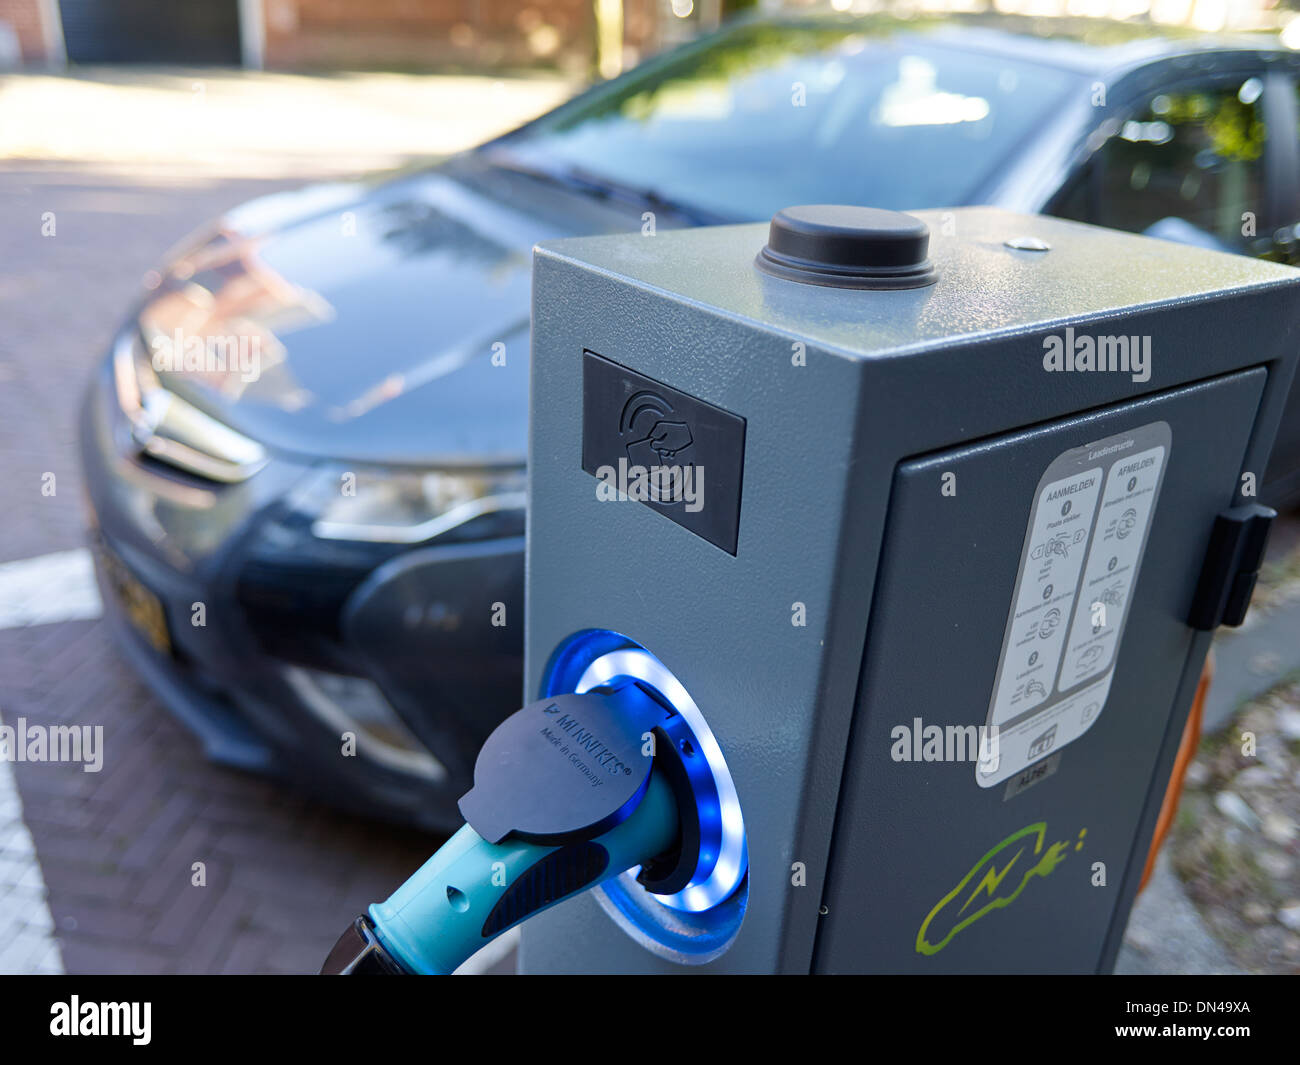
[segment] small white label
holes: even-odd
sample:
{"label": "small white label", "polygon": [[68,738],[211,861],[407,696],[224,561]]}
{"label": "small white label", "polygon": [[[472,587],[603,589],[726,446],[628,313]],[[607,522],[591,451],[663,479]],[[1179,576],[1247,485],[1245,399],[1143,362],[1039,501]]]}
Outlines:
{"label": "small white label", "polygon": [[1114,665],[1160,487],[1171,437],[1167,423],[1159,422],[1065,452],[1047,467],[1034,498],[987,721],[998,728],[997,757],[979,762],[975,776],[981,787],[993,786],[1063,747],[1091,727],[1105,707]]}
{"label": "small white label", "polygon": [[1040,486],[1029,534],[1030,548],[1021,570],[1007,644],[1004,649],[998,686],[989,723],[999,726],[1044,702],[1052,695],[1086,553],[1102,480],[1101,466]]}
{"label": "small white label", "polygon": [[1131,458],[1116,462],[1110,469],[1092,542],[1057,689],[1066,692],[1105,672],[1113,661],[1119,631],[1126,612],[1164,463],[1165,447],[1158,446]]}

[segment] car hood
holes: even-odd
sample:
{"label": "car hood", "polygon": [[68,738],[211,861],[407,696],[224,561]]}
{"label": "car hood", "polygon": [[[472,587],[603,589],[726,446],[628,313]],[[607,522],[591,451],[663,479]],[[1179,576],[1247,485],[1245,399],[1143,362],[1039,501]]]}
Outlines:
{"label": "car hood", "polygon": [[487,180],[472,188],[473,167],[428,171],[375,187],[359,184],[319,185],[249,203],[223,217],[206,239],[177,257],[138,311],[147,353],[167,387],[237,430],[274,450],[362,462],[468,465],[520,463],[526,455],[531,247],[540,239],[628,227],[627,219],[561,190],[516,189],[516,183]]}

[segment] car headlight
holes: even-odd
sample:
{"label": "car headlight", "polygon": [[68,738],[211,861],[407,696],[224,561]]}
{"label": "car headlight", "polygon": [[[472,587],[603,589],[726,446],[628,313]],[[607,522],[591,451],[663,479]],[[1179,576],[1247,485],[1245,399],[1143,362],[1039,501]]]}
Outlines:
{"label": "car headlight", "polygon": [[522,534],[526,498],[524,469],[518,467],[502,470],[409,470],[373,469],[324,471],[310,490],[316,508],[311,532],[321,539],[403,544],[415,544],[438,537],[471,523],[484,527],[482,537]]}
{"label": "car headlight", "polygon": [[261,445],[211,417],[166,388],[155,371],[138,329],[133,328],[120,334],[114,345],[112,367],[118,403],[130,424],[132,440],[140,450],[163,462],[199,476],[225,483],[235,483],[245,480],[266,464],[266,455]]}

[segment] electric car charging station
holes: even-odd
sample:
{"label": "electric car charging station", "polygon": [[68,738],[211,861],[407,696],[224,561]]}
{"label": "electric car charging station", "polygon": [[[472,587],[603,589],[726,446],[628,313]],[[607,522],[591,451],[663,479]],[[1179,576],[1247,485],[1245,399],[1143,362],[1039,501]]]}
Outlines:
{"label": "electric car charging station", "polygon": [[524,707],[489,739],[461,808],[469,823],[420,873],[344,935],[325,971],[446,971],[484,942],[521,921],[520,971],[527,973],[1109,972],[1116,957],[1213,629],[1242,622],[1272,516],[1254,498],[1295,372],[1300,272],[1282,266],[1037,216],[980,207],[904,214],[851,207],[799,207],[761,224],[566,240],[538,246],[534,264]]}

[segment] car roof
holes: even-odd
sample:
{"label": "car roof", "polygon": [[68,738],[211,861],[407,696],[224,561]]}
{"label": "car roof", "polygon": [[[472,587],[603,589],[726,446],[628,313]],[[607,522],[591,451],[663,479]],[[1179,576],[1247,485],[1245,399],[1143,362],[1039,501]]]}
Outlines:
{"label": "car roof", "polygon": [[757,21],[806,25],[811,22],[860,27],[867,36],[914,32],[937,45],[1047,65],[1112,82],[1137,68],[1182,57],[1205,58],[1215,55],[1250,54],[1288,57],[1300,64],[1300,54],[1282,44],[1278,31],[1267,30],[1212,34],[1188,28],[1136,21],[1075,17],[1033,17],[992,12],[977,14],[954,13],[925,17],[823,13],[756,17]]}

